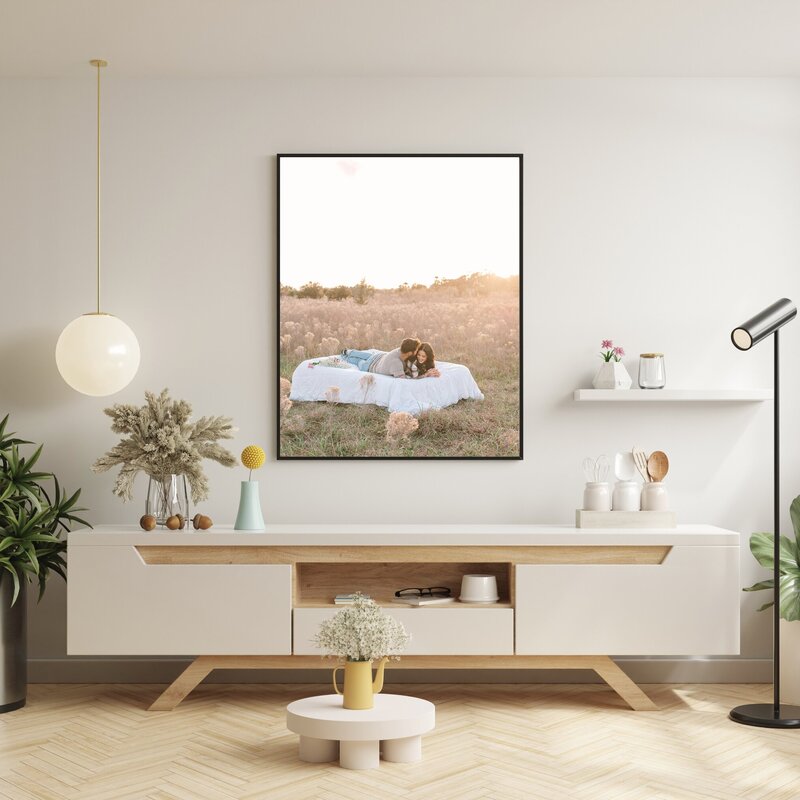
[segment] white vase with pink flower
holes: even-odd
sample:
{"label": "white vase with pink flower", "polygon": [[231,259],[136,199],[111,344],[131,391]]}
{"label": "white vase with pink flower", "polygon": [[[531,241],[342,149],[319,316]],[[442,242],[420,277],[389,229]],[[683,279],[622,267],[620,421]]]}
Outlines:
{"label": "white vase with pink flower", "polygon": [[604,339],[601,343],[601,353],[599,354],[603,361],[593,380],[592,384],[595,389],[631,389],[632,379],[621,360],[625,353],[624,348],[620,346],[615,346],[612,340]]}

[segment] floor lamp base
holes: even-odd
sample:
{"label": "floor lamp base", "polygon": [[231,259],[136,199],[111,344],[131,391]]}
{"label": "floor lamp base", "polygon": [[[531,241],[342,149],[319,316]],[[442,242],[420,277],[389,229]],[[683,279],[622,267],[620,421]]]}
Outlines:
{"label": "floor lamp base", "polygon": [[786,729],[793,728],[800,729],[800,706],[780,704],[779,708],[779,715],[775,715],[775,706],[770,703],[741,705],[731,710],[729,714],[730,719],[742,724],[760,727]]}

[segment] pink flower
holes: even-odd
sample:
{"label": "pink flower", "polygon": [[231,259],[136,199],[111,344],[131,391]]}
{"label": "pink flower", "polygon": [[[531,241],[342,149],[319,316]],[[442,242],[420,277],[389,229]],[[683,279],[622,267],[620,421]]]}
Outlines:
{"label": "pink flower", "polygon": [[604,339],[601,343],[601,348],[604,349],[609,349],[613,348],[613,341],[609,339]]}
{"label": "pink flower", "polygon": [[614,354],[619,357],[624,356],[625,354],[623,347],[614,347],[613,350]]}

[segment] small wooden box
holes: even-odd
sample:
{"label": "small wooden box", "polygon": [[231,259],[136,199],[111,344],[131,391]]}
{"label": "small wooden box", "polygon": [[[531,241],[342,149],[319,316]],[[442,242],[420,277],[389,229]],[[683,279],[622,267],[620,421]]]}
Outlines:
{"label": "small wooden box", "polygon": [[677,528],[675,511],[591,511],[578,509],[576,513],[576,528],[657,529]]}

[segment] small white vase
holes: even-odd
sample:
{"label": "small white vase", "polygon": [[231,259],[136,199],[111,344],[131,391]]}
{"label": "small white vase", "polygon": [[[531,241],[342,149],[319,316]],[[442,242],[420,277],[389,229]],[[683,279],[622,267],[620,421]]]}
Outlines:
{"label": "small white vase", "polygon": [[789,622],[782,619],[780,623],[780,670],[781,704],[800,705],[800,621]]}
{"label": "small white vase", "polygon": [[595,389],[630,389],[632,380],[623,363],[612,360],[607,362],[603,362],[595,376],[592,384]]}

